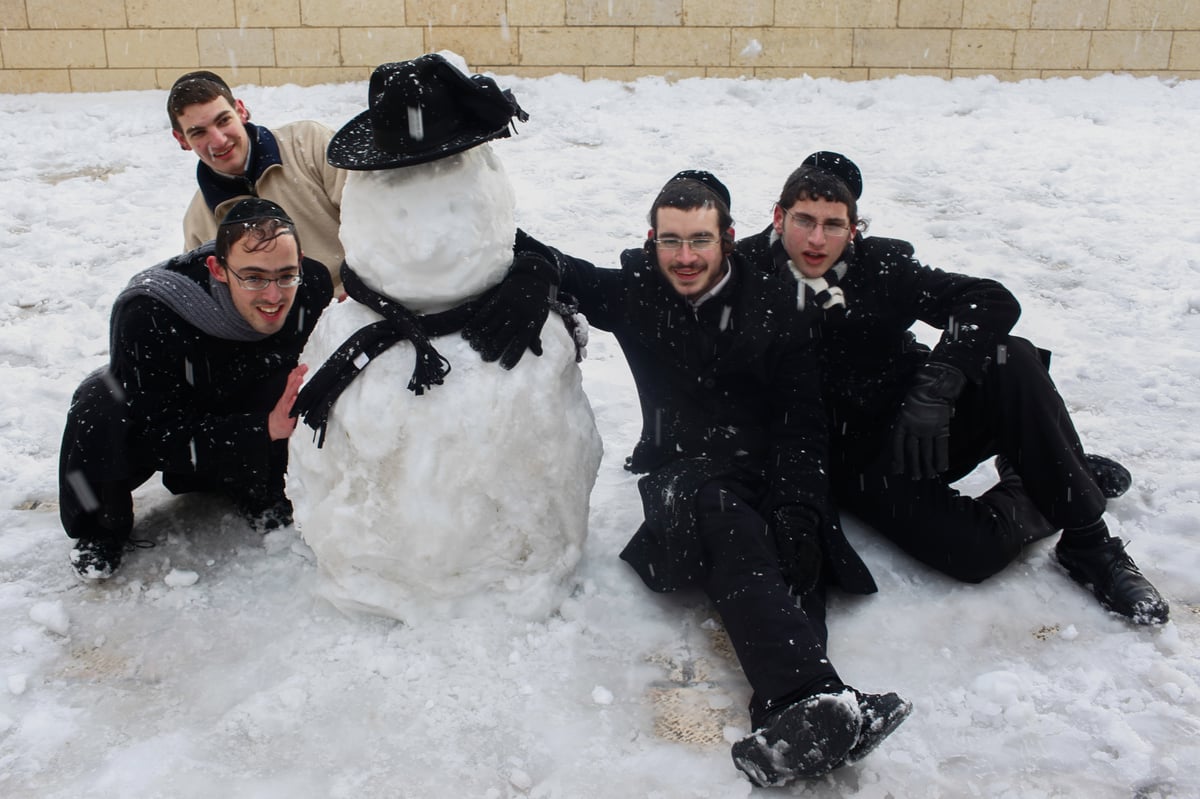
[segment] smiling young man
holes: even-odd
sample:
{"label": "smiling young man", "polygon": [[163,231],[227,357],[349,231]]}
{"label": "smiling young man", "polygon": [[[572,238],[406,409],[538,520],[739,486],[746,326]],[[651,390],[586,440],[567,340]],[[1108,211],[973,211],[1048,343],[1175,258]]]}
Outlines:
{"label": "smiling young man", "polygon": [[734,252],[728,190],[710,172],[688,171],[677,174],[660,191],[649,214],[650,230],[643,246],[622,253],[620,269],[605,269],[562,255],[562,291],[576,298],[590,325],[613,333],[627,360],[639,394],[643,430],[626,467],[638,474],[645,519],[621,554],[652,591],[701,588],[719,612],[753,692],[750,711],[753,732],[732,746],[734,762],[757,786],[781,785],[797,778],[814,777],[864,757],[901,723],[912,707],[895,694],[863,694],[844,684],[826,656],[825,587],[832,584],[857,594],[875,591],[873,579],[842,534],[830,502],[826,471],[826,435],[815,349],[791,298],[778,280],[757,272]]}
{"label": "smiling young man", "polygon": [[253,198],[236,203],[218,229],[215,241],[137,274],[115,301],[110,322],[110,362],[84,380],[72,399],[60,453],[60,515],[67,534],[76,540],[69,559],[84,579],[105,579],[121,564],[134,524],[132,491],[158,471],[171,492],[215,491],[228,495],[251,524],[262,531],[291,523],[291,505],[284,492],[288,438],[296,426],[290,412],[306,368],[297,361],[311,330],[333,295],[328,273],[319,263],[303,257],[294,223],[277,204]]}
{"label": "smiling young man", "polygon": [[[862,174],[851,161],[838,153],[818,152],[787,178],[769,228],[737,246],[761,272],[790,278],[798,305],[819,313],[823,377],[833,433],[833,483],[838,502],[921,561],[958,579],[977,583],[1007,566],[1028,543],[1063,530],[1054,555],[1071,577],[1092,592],[1104,606],[1141,624],[1166,622],[1169,606],[1133,563],[1120,539],[1111,537],[1102,516],[1108,500],[1129,487],[1129,473],[1112,460],[1084,453],[1068,411],[1047,370],[1048,354],[1010,333],[1021,311],[1015,297],[997,282],[922,266],[906,241],[862,236],[857,204],[862,191]],[[997,456],[998,484],[977,498],[962,495],[951,485],[991,456]],[[909,328],[918,320],[943,331],[933,350],[917,343]]]}
{"label": "smiling young man", "polygon": [[235,98],[226,82],[213,72],[201,71],[184,74],[174,83],[166,101],[173,136],[183,150],[195,152],[199,160],[196,176],[199,188],[184,217],[185,249],[192,249],[215,237],[217,223],[238,200],[253,196],[268,199],[286,208],[305,233],[309,256],[327,266],[337,286],[344,254],[339,238],[341,196],[347,172],[329,165],[325,152],[334,132],[314,121],[299,121],[271,129],[250,122],[251,114],[242,100]]}

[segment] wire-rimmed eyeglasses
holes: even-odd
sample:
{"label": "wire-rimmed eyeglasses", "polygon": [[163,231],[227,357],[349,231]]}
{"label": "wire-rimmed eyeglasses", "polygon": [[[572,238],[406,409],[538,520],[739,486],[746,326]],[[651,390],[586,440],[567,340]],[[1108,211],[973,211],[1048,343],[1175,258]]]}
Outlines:
{"label": "wire-rimmed eyeglasses", "polygon": [[258,275],[248,276],[243,276],[227,265],[224,265],[225,269],[235,277],[244,289],[252,291],[261,291],[266,289],[271,283],[275,283],[280,289],[288,289],[297,287],[301,284],[303,277],[300,271],[273,278],[262,277]]}
{"label": "wire-rimmed eyeglasses", "polygon": [[828,238],[838,239],[848,237],[854,228],[847,224],[840,222],[819,222],[813,217],[795,212],[787,212],[787,216],[791,218],[794,224],[806,233],[812,232],[820,224],[824,234]]}
{"label": "wire-rimmed eyeglasses", "polygon": [[692,238],[682,238],[669,236],[654,239],[657,246],[662,249],[671,251],[680,250],[686,243],[692,251],[702,251],[710,249],[721,241],[717,238],[708,236],[704,236]]}

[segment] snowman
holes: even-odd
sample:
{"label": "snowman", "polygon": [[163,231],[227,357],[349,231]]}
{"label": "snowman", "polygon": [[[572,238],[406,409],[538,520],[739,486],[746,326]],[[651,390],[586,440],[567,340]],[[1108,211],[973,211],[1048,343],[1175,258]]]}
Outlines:
{"label": "snowman", "polygon": [[512,117],[527,118],[510,94],[482,75],[469,75],[454,55],[428,54],[411,61],[385,64],[375,69],[369,84],[369,109],[342,127],[329,145],[329,163],[351,170],[342,198],[340,235],[347,259],[341,273],[350,298],[323,313],[301,358],[311,369],[296,410],[316,434],[297,433],[290,440],[288,486],[298,528],[317,558],[322,593],[342,609],[369,611],[409,622],[496,612],[528,618],[544,618],[564,600],[585,541],[589,499],[602,449],[579,369],[582,323],[553,300],[557,274],[552,252],[516,229],[514,191],[489,141],[508,136]]}

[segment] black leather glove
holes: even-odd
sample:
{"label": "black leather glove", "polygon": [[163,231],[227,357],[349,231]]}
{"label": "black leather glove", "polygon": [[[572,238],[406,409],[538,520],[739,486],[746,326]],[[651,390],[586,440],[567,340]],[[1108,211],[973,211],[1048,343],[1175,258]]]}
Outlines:
{"label": "black leather glove", "polygon": [[794,595],[803,596],[815,588],[821,578],[822,552],[818,530],[821,516],[814,510],[804,505],[786,505],[776,509],[772,515],[770,526],[778,554],[780,567],[784,578]]}
{"label": "black leather glove", "polygon": [[954,403],[966,385],[966,376],[956,368],[938,363],[925,363],[916,373],[909,391],[900,408],[893,435],[892,472],[898,474],[907,474],[914,479],[926,479],[935,477],[949,468],[949,451],[950,421],[954,412]]}
{"label": "black leather glove", "polygon": [[540,332],[546,320],[559,283],[559,273],[555,265],[541,255],[530,253],[517,253],[508,273],[492,295],[465,326],[461,334],[471,347],[480,353],[485,362],[498,361],[503,368],[512,369],[528,349],[538,356],[542,354]]}

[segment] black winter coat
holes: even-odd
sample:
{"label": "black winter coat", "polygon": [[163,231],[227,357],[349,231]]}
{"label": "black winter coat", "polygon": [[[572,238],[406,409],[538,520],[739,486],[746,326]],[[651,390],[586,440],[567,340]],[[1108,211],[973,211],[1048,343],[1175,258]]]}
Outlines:
{"label": "black winter coat", "polygon": [[[110,370],[125,390],[126,439],[131,462],[144,469],[148,466],[160,471],[260,480],[266,477],[270,461],[267,416],[277,401],[320,314],[332,299],[332,283],[326,267],[306,257],[302,265],[303,280],[282,330],[255,343],[225,340],[203,333],[157,299],[143,296],[131,299],[116,310],[111,322]],[[207,287],[209,279],[204,257],[212,252],[210,244],[176,257],[164,266]]]}
{"label": "black winter coat", "polygon": [[[896,239],[856,236],[843,259],[847,268],[838,285],[845,295],[846,307],[820,311],[819,335],[824,387],[840,454],[857,464],[878,454],[916,370],[927,361],[947,364],[961,370],[973,382],[980,383],[1000,344],[1020,317],[1020,307],[1014,296],[998,282],[924,266],[915,259],[912,244]],[[796,282],[781,244],[771,244],[771,227],[735,245],[760,272],[786,277],[795,289]],[[932,351],[917,342],[909,328],[918,320],[944,332]]]}
{"label": "black winter coat", "polygon": [[[562,290],[574,296],[591,325],[613,333],[622,348],[637,387],[642,415],[642,434],[627,465],[634,473],[669,471],[685,464],[687,493],[697,490],[708,479],[724,476],[751,476],[764,487],[758,509],[767,519],[776,506],[804,504],[820,515],[827,556],[833,564],[834,581],[851,591],[870,592],[876,589],[868,571],[843,537],[830,498],[827,468],[828,447],[815,346],[807,326],[778,280],[758,273],[738,255],[730,255],[732,277],[719,294],[695,309],[672,288],[644,249],[624,251],[620,269],[600,269],[585,261],[564,257]],[[679,587],[667,579],[651,588],[668,591]],[[684,496],[675,504],[690,508],[693,497]],[[695,523],[689,512],[679,522]]]}

